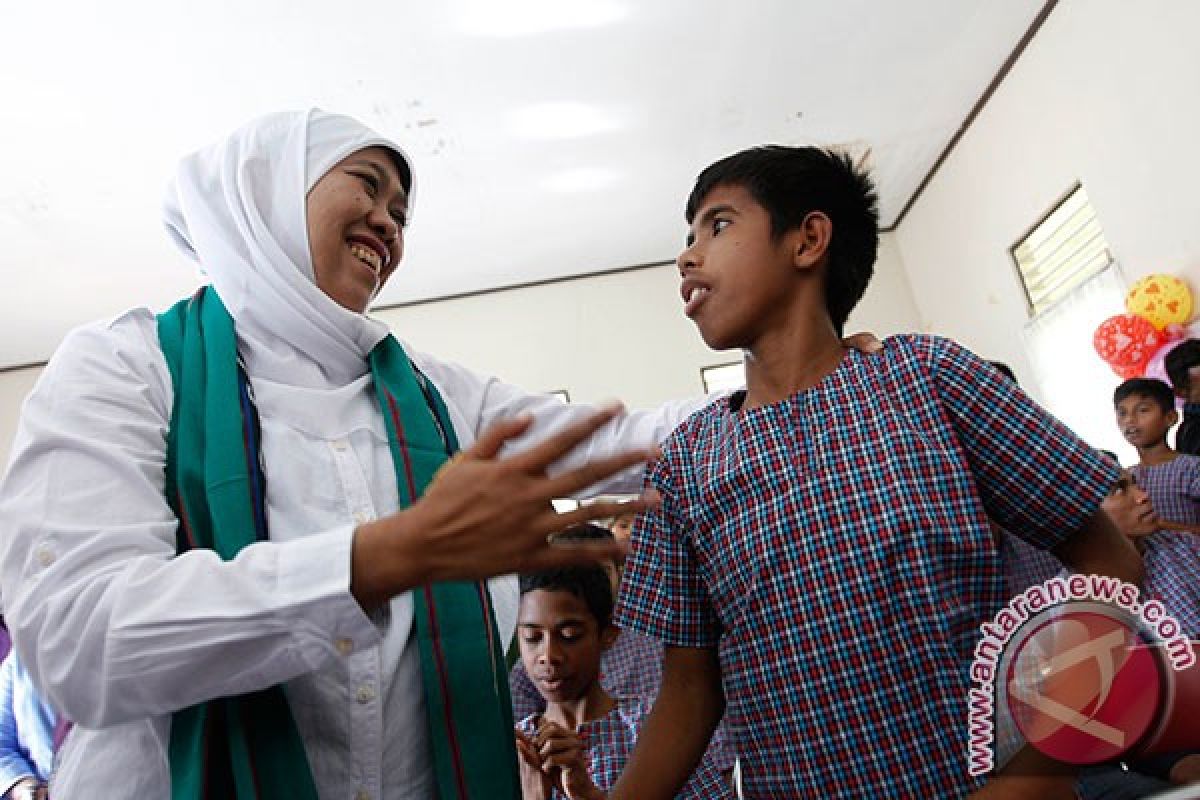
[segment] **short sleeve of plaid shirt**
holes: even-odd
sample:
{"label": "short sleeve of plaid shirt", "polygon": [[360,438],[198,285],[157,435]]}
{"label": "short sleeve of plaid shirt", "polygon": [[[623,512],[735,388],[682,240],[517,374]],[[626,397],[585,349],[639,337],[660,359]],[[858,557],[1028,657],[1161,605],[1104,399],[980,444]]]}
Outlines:
{"label": "short sleeve of plaid shirt", "polygon": [[937,337],[914,337],[918,347],[924,349],[933,383],[968,458],[975,482],[989,516],[1011,533],[1041,549],[1051,549],[1062,542],[1096,512],[1118,477],[1118,467],[1102,456],[987,363],[953,341]]}
{"label": "short sleeve of plaid shirt", "polygon": [[664,456],[649,468],[646,483],[658,491],[663,500],[658,512],[639,515],[633,534],[633,553],[627,564],[615,617],[616,624],[659,640],[668,646],[691,647],[717,647],[720,629],[697,564],[691,540],[691,527],[681,514],[678,502],[679,491],[671,465],[687,464],[685,424],[666,443]]}

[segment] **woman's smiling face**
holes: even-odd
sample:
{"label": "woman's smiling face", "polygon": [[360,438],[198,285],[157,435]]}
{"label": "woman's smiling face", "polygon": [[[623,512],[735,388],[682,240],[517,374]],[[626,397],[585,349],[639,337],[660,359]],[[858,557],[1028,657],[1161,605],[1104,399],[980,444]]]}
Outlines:
{"label": "woman's smiling face", "polygon": [[407,192],[394,156],[390,150],[377,146],[357,151],[333,166],[310,190],[306,199],[307,231],[316,285],[337,303],[350,310],[361,313],[395,270],[403,254],[403,237],[407,214]]}

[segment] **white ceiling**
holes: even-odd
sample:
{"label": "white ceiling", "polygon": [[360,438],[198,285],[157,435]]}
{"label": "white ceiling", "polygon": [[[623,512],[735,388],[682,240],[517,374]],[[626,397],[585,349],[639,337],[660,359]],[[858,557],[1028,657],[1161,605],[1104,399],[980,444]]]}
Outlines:
{"label": "white ceiling", "polygon": [[196,284],[195,271],[171,247],[159,221],[159,198],[176,159],[262,112],[313,105],[354,115],[403,143],[415,160],[419,189],[405,265],[378,299],[383,305],[672,259],[683,240],[682,203],[697,172],[717,157],[763,142],[844,144],[869,153],[880,188],[885,225],[891,223],[1040,10],[1044,0],[745,0],[733,3],[710,0],[344,0],[130,0],[7,1],[0,13],[0,367],[45,360],[70,327],[141,303],[162,308]]}

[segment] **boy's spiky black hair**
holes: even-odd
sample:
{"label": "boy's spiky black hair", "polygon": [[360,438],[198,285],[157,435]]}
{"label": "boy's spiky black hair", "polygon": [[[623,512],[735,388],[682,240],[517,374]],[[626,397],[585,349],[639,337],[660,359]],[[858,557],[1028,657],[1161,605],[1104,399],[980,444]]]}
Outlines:
{"label": "boy's spiky black hair", "polygon": [[816,147],[765,145],[740,152],[713,163],[700,174],[688,199],[685,214],[688,225],[692,223],[705,197],[717,186],[736,186],[744,188],[769,214],[773,236],[778,237],[800,226],[807,215],[815,211],[823,212],[833,224],[824,279],[827,311],[836,329],[841,335],[848,316],[861,298],[872,276],[878,248],[878,202],[874,184],[866,171],[856,167],[850,155]]}
{"label": "boy's spiky black hair", "polygon": [[[520,595],[537,590],[568,591],[583,601],[597,621],[600,631],[611,625],[614,602],[612,587],[609,577],[602,567],[597,565],[572,567],[521,575],[519,581]],[[588,530],[573,529],[560,535],[559,539],[576,541],[605,538]],[[612,533],[596,526],[579,526],[583,528],[592,528],[612,539]]]}
{"label": "boy's spiky black hair", "polygon": [[1126,399],[1132,396],[1139,396],[1148,398],[1158,403],[1164,412],[1174,411],[1174,394],[1170,386],[1161,380],[1150,378],[1135,378],[1127,380],[1118,386],[1114,392],[1113,399],[1114,406],[1118,405]]}

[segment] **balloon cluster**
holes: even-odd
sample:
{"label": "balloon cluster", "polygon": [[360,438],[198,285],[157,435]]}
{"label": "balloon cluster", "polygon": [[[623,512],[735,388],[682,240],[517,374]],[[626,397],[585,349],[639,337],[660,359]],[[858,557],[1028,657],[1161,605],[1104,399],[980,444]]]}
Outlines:
{"label": "balloon cluster", "polygon": [[1094,333],[1093,343],[1097,352],[1119,376],[1125,379],[1142,376],[1156,378],[1169,383],[1164,366],[1165,355],[1187,336],[1185,328],[1193,314],[1193,297],[1188,285],[1178,277],[1164,274],[1151,274],[1137,281],[1126,296],[1126,313],[1111,317],[1100,324]]}

